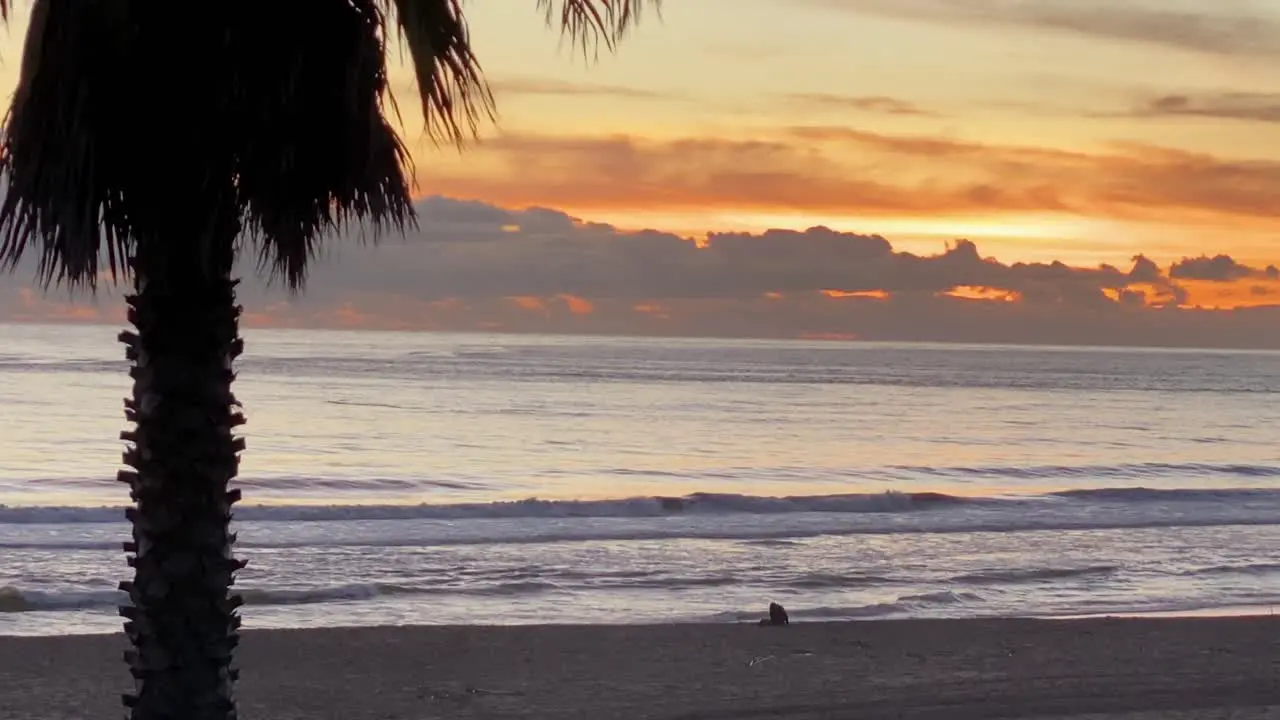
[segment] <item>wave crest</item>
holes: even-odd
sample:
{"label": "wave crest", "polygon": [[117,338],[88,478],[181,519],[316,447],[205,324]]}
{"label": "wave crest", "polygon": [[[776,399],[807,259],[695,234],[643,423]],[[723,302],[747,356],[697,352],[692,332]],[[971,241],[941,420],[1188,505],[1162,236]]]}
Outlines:
{"label": "wave crest", "polygon": [[[1181,502],[1272,502],[1280,506],[1280,488],[1182,488],[1112,487],[1062,490],[1044,495],[975,497],[933,492],[906,492],[890,490],[886,492],[788,496],[766,496],[729,493],[695,493],[684,496],[659,496],[590,500],[554,500],[531,498],[525,500],[444,504],[392,505],[265,505],[241,506],[235,513],[238,521],[289,522],[312,522],[356,520],[434,520],[570,518],[634,518],[724,514],[775,515],[798,513],[860,514],[867,513],[904,513],[982,506],[1003,506],[1049,499],[1116,504],[1131,504]],[[114,523],[123,521],[124,507],[24,506],[0,506],[0,524],[55,524]]]}
{"label": "wave crest", "polygon": [[1122,568],[1114,565],[1097,565],[1084,567],[1066,568],[998,569],[993,569],[960,575],[952,578],[952,582],[973,585],[1039,582],[1096,576],[1105,577],[1117,572]]}
{"label": "wave crest", "polygon": [[[561,589],[554,582],[523,580],[511,582],[467,587],[416,587],[379,583],[358,583],[312,588],[248,588],[237,591],[247,606],[301,605],[370,600],[380,597],[450,595],[490,597],[513,597],[555,592]],[[129,603],[128,596],[119,590],[68,590],[53,592],[0,586],[0,614],[43,611],[110,610]]]}
{"label": "wave crest", "polygon": [[[523,500],[473,503],[402,505],[267,505],[243,506],[237,509],[236,518],[241,521],[285,521],[290,522],[364,520],[455,520],[478,519],[654,517],[679,515],[732,514],[780,514],[804,512],[849,513],[883,513],[908,512],[961,504],[981,500],[930,492],[919,493],[888,491],[871,494],[866,493],[776,497],[725,493],[695,493],[681,497],[656,496],[593,500],[548,500],[533,498]],[[120,507],[20,507],[0,506],[0,524],[51,524],[110,523],[122,521],[124,509]]]}

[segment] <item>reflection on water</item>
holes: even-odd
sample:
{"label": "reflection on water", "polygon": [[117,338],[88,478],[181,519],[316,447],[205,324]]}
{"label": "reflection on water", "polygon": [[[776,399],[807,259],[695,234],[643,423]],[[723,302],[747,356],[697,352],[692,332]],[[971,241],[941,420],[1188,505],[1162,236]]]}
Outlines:
{"label": "reflection on water", "polygon": [[[254,626],[407,622],[527,622],[541,619],[550,600],[567,621],[734,620],[754,615],[771,598],[784,599],[794,618],[1077,614],[1191,609],[1220,605],[1265,606],[1280,599],[1280,571],[1268,561],[1280,535],[1280,441],[1280,355],[1265,353],[1011,348],[783,342],[262,331],[251,333],[237,388],[250,418],[242,479],[248,506],[238,515],[250,565],[241,584],[251,591],[247,617]],[[124,574],[119,510],[125,493],[112,479],[120,457],[121,401],[129,386],[114,328],[13,326],[0,365],[0,537],[0,632],[115,630],[115,578]],[[531,497],[585,502],[515,503]],[[1187,493],[1135,493],[1134,486]]]}

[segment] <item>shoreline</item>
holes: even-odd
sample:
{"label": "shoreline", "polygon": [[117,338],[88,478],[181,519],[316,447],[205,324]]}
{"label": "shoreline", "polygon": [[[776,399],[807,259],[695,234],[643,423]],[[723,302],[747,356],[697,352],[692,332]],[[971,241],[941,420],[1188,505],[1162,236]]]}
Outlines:
{"label": "shoreline", "polygon": [[1280,607],[1280,602],[1250,605],[1232,605],[1163,611],[1159,610],[1130,612],[1115,612],[1088,614],[1045,616],[1041,619],[1058,620],[1122,619],[1193,619],[1216,618],[1271,618],[1278,617],[1277,611]]}
{"label": "shoreline", "polygon": [[[1255,605],[1234,605],[1164,611],[1106,612],[1102,613],[951,617],[866,617],[856,618],[792,619],[792,625],[815,626],[841,626],[849,624],[901,623],[1044,622],[1048,623],[1115,620],[1280,619],[1280,602]],[[311,625],[277,627],[254,627],[247,620],[242,632],[251,633],[381,630],[391,628],[456,630],[463,629],[480,631],[514,628],[663,628],[667,627],[712,628],[756,626],[758,619],[769,616],[766,609],[761,611],[758,618],[733,621],[713,622],[700,619],[677,619],[661,622],[647,620],[638,622],[567,622],[488,624],[482,623]],[[79,632],[36,634],[7,634],[0,628],[0,643],[12,639],[69,638],[95,638],[123,635],[121,628],[96,632]],[[341,611],[342,607],[336,604],[335,611]],[[124,621],[120,619],[116,624],[122,626]]]}
{"label": "shoreline", "polygon": [[[725,720],[765,717],[812,719],[831,717],[977,720],[981,718],[1183,720],[1280,718],[1280,618],[1267,615],[1209,618],[890,620],[798,623],[782,628],[738,624],[656,625],[396,626],[291,630],[247,630],[239,653],[241,717],[280,720],[322,717],[389,720],[439,718],[583,718]],[[0,638],[0,677],[6,681],[0,719],[68,720],[119,711],[118,698],[130,681],[120,655],[126,644],[121,634]]]}

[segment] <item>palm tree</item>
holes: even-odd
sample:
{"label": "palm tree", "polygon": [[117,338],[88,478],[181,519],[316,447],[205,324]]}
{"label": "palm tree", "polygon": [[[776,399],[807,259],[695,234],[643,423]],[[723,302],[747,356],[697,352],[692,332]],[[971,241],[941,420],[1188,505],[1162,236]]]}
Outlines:
{"label": "palm tree", "polygon": [[[461,143],[494,113],[493,100],[470,42],[461,0],[229,0],[199,4],[164,0],[33,0],[19,78],[0,140],[0,172],[7,186],[0,208],[0,263],[11,269],[28,251],[36,254],[40,281],[95,288],[100,280],[132,280],[127,314],[134,331],[121,333],[134,385],[124,411],[133,428],[120,435],[129,444],[118,479],[130,487],[132,540],[123,544],[135,578],[120,585],[132,601],[120,609],[133,648],[125,653],[137,690],[123,698],[135,720],[225,720],[234,716],[232,653],[237,643],[239,597],[228,592],[243,561],[232,557],[231,509],[241,494],[230,487],[245,443],[233,433],[244,420],[232,391],[233,360],[241,353],[233,267],[240,251],[253,247],[262,266],[299,291],[319,240],[356,223],[373,234],[413,223],[408,154],[388,118],[387,51],[389,37],[398,31],[415,67],[428,135],[441,142]],[[538,8],[586,51],[614,45],[636,21],[643,0],[538,0]],[[7,21],[13,0],[0,0],[0,13]]]}

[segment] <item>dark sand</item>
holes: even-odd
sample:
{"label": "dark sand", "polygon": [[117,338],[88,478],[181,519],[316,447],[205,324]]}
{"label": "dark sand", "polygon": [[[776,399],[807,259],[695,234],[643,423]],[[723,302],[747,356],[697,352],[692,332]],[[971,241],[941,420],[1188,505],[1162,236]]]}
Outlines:
{"label": "dark sand", "polygon": [[[399,628],[247,632],[239,658],[241,716],[244,720],[451,718],[689,718],[816,718],[960,720],[986,718],[1189,720],[1280,718],[1280,618],[1251,618],[921,621],[808,624],[773,629],[750,626]],[[46,638],[0,638],[0,719],[120,718],[119,694],[128,688],[120,635]]]}

